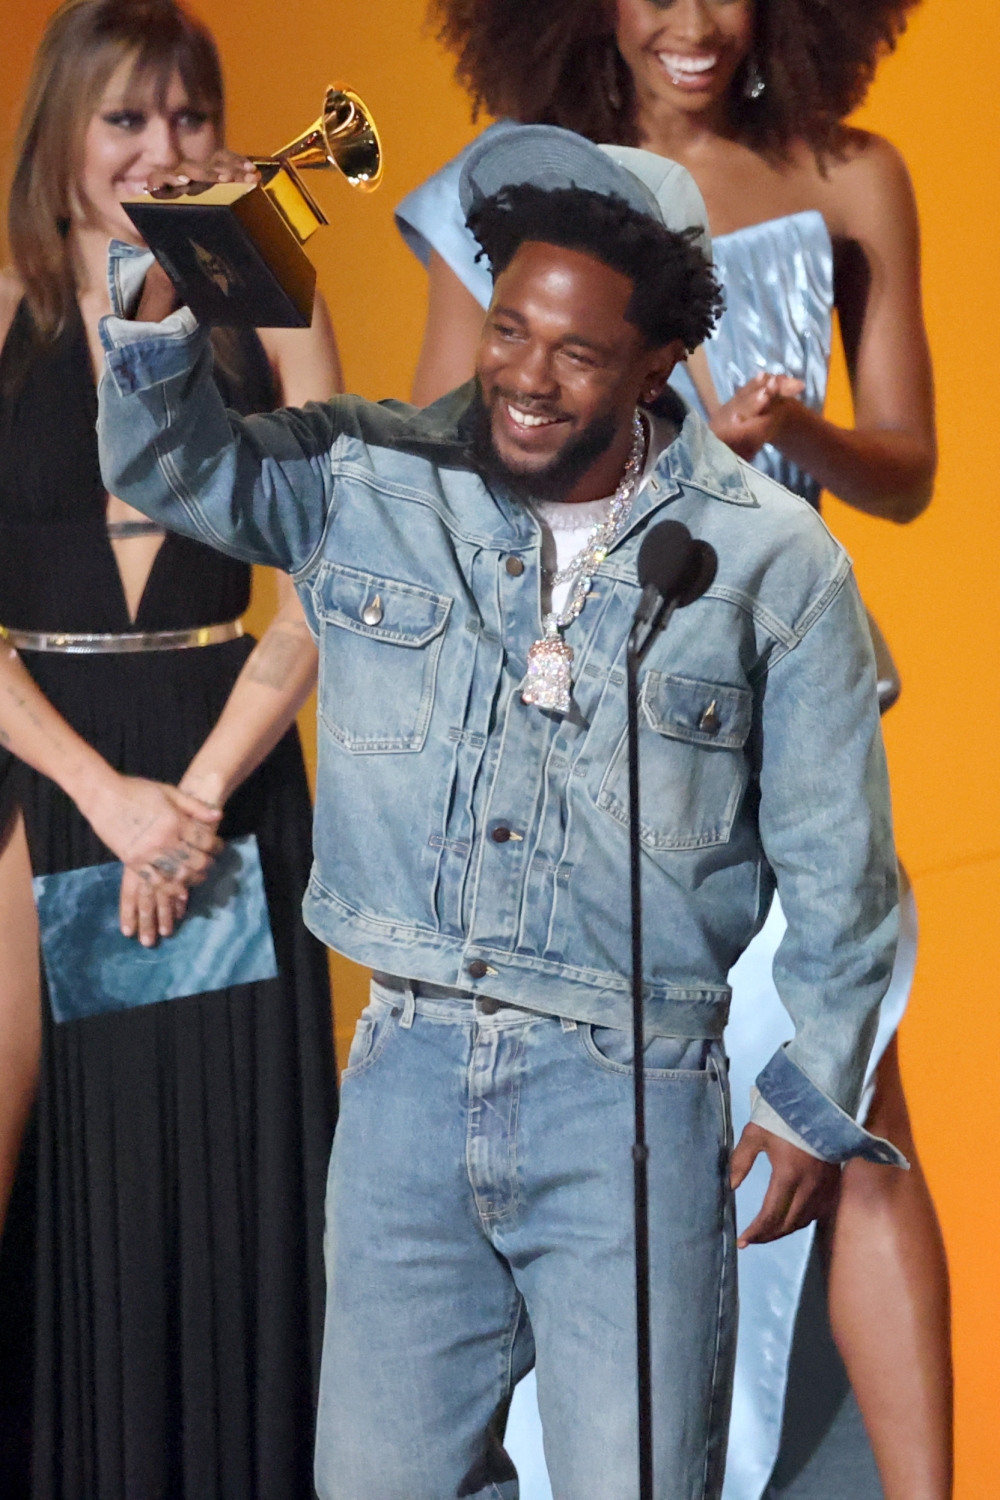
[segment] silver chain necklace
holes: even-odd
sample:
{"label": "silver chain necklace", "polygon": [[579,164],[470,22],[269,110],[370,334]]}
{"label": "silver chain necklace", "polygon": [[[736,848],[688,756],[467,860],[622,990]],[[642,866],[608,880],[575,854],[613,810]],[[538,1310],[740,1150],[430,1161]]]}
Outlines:
{"label": "silver chain necklace", "polygon": [[645,429],[638,411],[633,416],[633,439],[629,457],[605,519],[595,526],[586,544],[563,569],[555,573],[550,580],[553,587],[570,583],[570,592],[563,610],[558,614],[552,611],[543,616],[543,636],[530,646],[527,658],[527,672],[521,693],[522,703],[559,713],[568,713],[571,701],[573,651],[561,632],[580,615],[590,591],[594,574],[628,523],[645,456]]}

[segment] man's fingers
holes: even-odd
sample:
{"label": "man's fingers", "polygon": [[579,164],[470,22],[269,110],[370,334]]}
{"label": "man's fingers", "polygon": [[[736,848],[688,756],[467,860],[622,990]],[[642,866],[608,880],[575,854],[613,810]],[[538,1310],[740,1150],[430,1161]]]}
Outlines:
{"label": "man's fingers", "polygon": [[777,1198],[774,1212],[767,1214],[767,1199],[761,1212],[744,1233],[739,1242],[740,1248],[751,1243],[766,1243],[798,1231],[817,1218],[827,1203],[828,1195],[821,1186],[811,1183],[798,1182],[791,1185],[791,1192]]}
{"label": "man's fingers", "polygon": [[764,1151],[771,1164],[770,1180],[760,1211],[739,1237],[739,1248],[755,1243],[766,1243],[795,1231],[825,1212],[835,1196],[840,1177],[839,1166],[819,1159],[766,1129],[752,1122],[745,1126],[731,1159],[731,1183],[734,1189],[743,1181],[757,1156]]}
{"label": "man's fingers", "polygon": [[738,1247],[742,1249],[753,1243],[766,1243],[783,1236],[787,1231],[785,1226],[796,1195],[794,1182],[776,1181],[773,1174],[760,1212],[738,1239]]}
{"label": "man's fingers", "polygon": [[734,1190],[739,1187],[746,1178],[762,1149],[762,1144],[744,1134],[732,1152],[730,1162],[730,1186]]}

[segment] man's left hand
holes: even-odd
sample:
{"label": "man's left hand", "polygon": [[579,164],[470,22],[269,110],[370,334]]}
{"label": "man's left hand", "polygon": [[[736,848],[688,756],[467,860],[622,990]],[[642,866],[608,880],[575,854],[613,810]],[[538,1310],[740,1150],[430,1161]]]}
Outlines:
{"label": "man's left hand", "polygon": [[731,1158],[731,1186],[735,1189],[744,1181],[758,1155],[763,1151],[772,1163],[771,1179],[760,1212],[738,1239],[740,1249],[754,1243],[766,1243],[788,1235],[827,1213],[833,1206],[840,1183],[840,1166],[816,1158],[760,1126],[749,1122],[744,1129]]}

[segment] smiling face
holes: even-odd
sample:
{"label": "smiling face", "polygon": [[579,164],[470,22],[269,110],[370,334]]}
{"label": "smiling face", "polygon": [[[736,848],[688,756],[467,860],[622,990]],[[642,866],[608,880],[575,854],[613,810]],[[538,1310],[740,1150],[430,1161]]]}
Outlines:
{"label": "smiling face", "polygon": [[134,80],[132,59],[126,60],[114,71],[85,130],[78,195],[79,205],[75,218],[100,225],[108,234],[134,243],[138,239],[133,225],[123,211],[120,199],[141,193],[152,170],[172,170],[180,161],[207,162],[221,144],[214,117],[193,103],[178,72],[173,74],[161,95],[154,75]]}
{"label": "smiling face", "polygon": [[691,114],[722,110],[736,73],[753,48],[754,0],[618,0],[616,34],[618,47],[633,76],[641,113],[666,106]]}
{"label": "smiling face", "polygon": [[658,395],[682,350],[679,340],[661,349],[651,348],[625,315],[634,289],[631,279],[586,253],[526,240],[497,279],[478,352],[477,373],[494,460],[527,491],[567,500],[591,500],[611,493],[618,483],[631,445],[633,412],[638,401]]}

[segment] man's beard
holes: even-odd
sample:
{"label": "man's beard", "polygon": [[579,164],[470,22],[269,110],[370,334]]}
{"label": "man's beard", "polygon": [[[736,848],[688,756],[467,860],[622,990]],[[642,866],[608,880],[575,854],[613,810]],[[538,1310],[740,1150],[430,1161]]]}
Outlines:
{"label": "man's beard", "polygon": [[533,501],[562,501],[594,463],[609,449],[617,433],[617,419],[613,411],[596,418],[567,441],[564,447],[544,469],[530,472],[514,470],[503,460],[493,440],[491,415],[477,377],[469,412],[471,423],[471,449],[477,469],[488,485],[498,488],[522,504]]}

